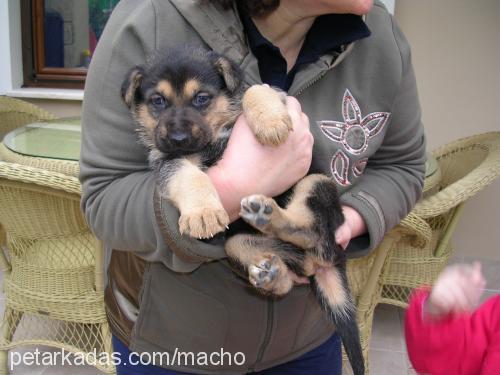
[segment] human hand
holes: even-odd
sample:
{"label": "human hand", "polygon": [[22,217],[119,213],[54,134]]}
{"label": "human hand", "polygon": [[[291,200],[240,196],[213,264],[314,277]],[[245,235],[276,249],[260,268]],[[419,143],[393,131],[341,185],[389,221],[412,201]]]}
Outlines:
{"label": "human hand", "polygon": [[292,186],[305,175],[309,169],[312,158],[313,137],[309,128],[309,119],[302,111],[299,103],[294,97],[287,97],[286,103],[293,125],[293,129],[284,143],[276,147],[264,146],[257,141],[249,127],[244,116],[240,116],[234,126],[226,149],[221,160],[208,170],[208,174],[217,190],[223,205],[232,220],[238,217],[241,199],[251,194],[262,194],[273,197],[282,193]]}
{"label": "human hand", "polygon": [[450,266],[444,269],[439,276],[424,306],[424,311],[435,318],[449,314],[459,314],[473,310],[478,304],[486,283],[481,271],[481,264],[475,261],[472,265],[468,264],[458,264]]}
{"label": "human hand", "polygon": [[349,206],[342,206],[342,208],[345,219],[344,223],[339,227],[337,229],[335,233],[335,237],[337,244],[341,246],[344,251],[347,247],[351,239],[358,236],[363,234],[367,232],[366,224],[364,220],[358,212],[353,208]]}

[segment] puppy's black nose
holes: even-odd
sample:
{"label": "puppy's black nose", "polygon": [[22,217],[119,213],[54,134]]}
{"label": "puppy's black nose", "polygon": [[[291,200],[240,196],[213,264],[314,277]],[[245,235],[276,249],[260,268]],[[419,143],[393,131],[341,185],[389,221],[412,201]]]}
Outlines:
{"label": "puppy's black nose", "polygon": [[172,143],[184,143],[188,138],[188,134],[184,132],[180,131],[171,131],[168,133],[168,137]]}

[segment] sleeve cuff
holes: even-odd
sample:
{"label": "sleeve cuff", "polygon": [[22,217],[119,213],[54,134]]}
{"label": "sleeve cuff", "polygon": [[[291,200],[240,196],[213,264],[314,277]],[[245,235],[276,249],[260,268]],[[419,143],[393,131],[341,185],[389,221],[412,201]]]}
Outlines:
{"label": "sleeve cuff", "polygon": [[340,201],[341,205],[349,206],[357,210],[364,220],[367,228],[367,234],[355,238],[351,240],[346,250],[348,258],[357,258],[365,255],[375,248],[382,241],[386,227],[383,212],[378,202],[370,195],[363,191],[359,191],[356,195],[348,191],[340,196]]}
{"label": "sleeve cuff", "polygon": [[226,257],[223,241],[202,241],[182,235],[180,234],[178,222],[179,218],[179,212],[168,200],[161,198],[155,188],[154,199],[155,214],[159,228],[163,235],[164,240],[168,248],[183,262],[200,264],[206,262],[224,258]]}

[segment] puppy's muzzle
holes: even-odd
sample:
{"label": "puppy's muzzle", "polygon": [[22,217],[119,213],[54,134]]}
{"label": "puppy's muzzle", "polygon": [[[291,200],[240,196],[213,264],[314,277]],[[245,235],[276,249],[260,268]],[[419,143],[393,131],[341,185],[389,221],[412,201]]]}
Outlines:
{"label": "puppy's muzzle", "polygon": [[176,130],[172,130],[174,131],[168,132],[168,138],[170,143],[177,146],[181,146],[184,144],[186,144],[190,137],[190,135],[183,131]]}

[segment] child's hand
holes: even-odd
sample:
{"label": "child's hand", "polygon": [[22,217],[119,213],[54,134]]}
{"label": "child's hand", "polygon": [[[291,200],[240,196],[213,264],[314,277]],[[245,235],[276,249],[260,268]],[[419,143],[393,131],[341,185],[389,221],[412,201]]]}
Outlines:
{"label": "child's hand", "polygon": [[458,314],[471,311],[476,307],[479,301],[486,283],[481,271],[481,265],[478,261],[471,265],[467,264],[458,264],[447,267],[439,276],[424,306],[424,311],[433,316],[437,317],[449,314]]}

